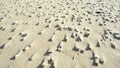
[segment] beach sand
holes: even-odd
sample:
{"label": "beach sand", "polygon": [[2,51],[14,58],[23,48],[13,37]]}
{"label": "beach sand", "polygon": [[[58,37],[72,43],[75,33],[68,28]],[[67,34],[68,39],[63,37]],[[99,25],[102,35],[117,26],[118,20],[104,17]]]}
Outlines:
{"label": "beach sand", "polygon": [[120,0],[0,0],[0,68],[120,68]]}

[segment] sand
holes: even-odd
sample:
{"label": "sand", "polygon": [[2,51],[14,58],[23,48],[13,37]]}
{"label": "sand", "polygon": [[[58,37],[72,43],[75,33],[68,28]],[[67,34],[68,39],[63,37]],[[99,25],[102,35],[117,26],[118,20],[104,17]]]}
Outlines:
{"label": "sand", "polygon": [[120,0],[0,0],[0,68],[120,68]]}

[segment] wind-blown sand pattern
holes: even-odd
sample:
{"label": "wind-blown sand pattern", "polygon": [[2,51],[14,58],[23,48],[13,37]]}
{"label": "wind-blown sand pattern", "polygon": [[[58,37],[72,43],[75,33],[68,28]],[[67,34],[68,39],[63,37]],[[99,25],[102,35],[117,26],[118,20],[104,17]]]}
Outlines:
{"label": "wind-blown sand pattern", "polygon": [[120,68],[120,0],[0,0],[0,68]]}

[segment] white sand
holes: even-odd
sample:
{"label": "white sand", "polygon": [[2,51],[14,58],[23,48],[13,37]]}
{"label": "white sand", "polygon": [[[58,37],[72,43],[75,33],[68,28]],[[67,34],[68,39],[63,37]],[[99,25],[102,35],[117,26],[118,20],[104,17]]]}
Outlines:
{"label": "white sand", "polygon": [[0,0],[0,68],[119,68],[120,66],[120,0]]}

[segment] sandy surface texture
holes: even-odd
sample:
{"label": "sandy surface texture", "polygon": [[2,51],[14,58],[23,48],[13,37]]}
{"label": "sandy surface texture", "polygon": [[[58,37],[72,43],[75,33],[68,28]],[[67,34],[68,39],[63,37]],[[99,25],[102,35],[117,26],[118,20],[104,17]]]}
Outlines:
{"label": "sandy surface texture", "polygon": [[120,68],[120,0],[0,0],[0,68]]}

